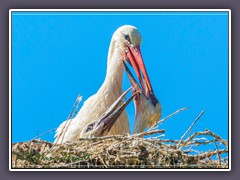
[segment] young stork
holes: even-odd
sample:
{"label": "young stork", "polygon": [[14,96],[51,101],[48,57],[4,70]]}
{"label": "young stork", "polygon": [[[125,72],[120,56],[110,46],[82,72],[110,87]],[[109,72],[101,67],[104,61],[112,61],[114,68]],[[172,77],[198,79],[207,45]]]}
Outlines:
{"label": "young stork", "polygon": [[140,81],[140,82],[142,86],[139,86],[139,85],[132,74],[124,61],[123,62],[124,66],[131,84],[133,92],[135,109],[136,110],[135,114],[134,133],[136,133],[143,132],[147,127],[151,127],[160,119],[161,115],[161,107],[160,103],[152,91],[149,96],[145,93],[148,91],[143,89],[147,89],[147,86],[144,79],[143,80],[142,78],[143,82]]}
{"label": "young stork", "polygon": [[[63,122],[56,131],[54,144],[55,142],[56,144],[75,141],[84,136],[82,132],[92,123],[99,119],[114,103],[122,94],[122,80],[124,69],[123,61],[128,63],[132,66],[136,73],[142,87],[142,97],[144,94],[144,101],[139,102],[144,102],[152,108],[146,109],[152,111],[151,113],[155,114],[153,119],[150,120],[155,122],[155,121],[159,120],[161,113],[161,108],[159,103],[153,92],[153,90],[141,55],[140,46],[142,38],[140,33],[136,27],[129,25],[124,25],[116,30],[113,35],[111,41],[108,54],[107,71],[105,79],[102,85],[95,95],[93,95],[86,100],[75,118]],[[111,121],[107,120],[104,126],[108,126],[110,122],[114,122],[108,130],[108,135],[121,134],[125,132],[130,133],[128,118],[124,108],[116,112],[119,120]],[[145,123],[144,127],[138,128],[135,132],[143,131],[147,127],[147,123]],[[141,118],[136,117],[135,125],[141,123]],[[136,116],[141,116],[142,114],[138,110]],[[137,109],[144,111],[144,109],[137,107]],[[65,126],[71,121],[70,125]],[[98,122],[104,121],[100,119]]]}

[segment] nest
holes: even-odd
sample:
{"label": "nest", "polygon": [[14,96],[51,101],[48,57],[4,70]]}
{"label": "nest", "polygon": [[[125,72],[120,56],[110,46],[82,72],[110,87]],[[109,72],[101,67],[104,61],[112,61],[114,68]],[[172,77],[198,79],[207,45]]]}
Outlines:
{"label": "nest", "polygon": [[[191,130],[194,125],[204,112],[201,112],[189,129],[186,132],[179,140],[164,139],[164,130],[155,129],[156,127],[167,119],[179,112],[186,109],[181,109],[160,121],[145,132],[131,135],[127,134],[92,138],[85,138],[73,143],[65,143],[61,145],[55,145],[49,142],[34,139],[28,142],[25,142],[12,144],[12,168],[209,168],[229,168],[228,160],[228,141],[223,139],[218,135],[207,129],[205,131],[197,132],[186,138],[186,134]],[[206,146],[210,148],[202,153],[199,149],[200,146]]]}

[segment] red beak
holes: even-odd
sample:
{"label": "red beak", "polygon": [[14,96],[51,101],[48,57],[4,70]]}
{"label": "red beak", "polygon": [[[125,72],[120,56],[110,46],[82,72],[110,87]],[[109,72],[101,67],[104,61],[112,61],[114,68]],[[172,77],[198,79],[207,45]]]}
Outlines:
{"label": "red beak", "polygon": [[147,71],[145,67],[144,62],[142,58],[142,53],[141,55],[140,47],[138,46],[134,47],[128,47],[128,49],[127,56],[130,62],[130,63],[134,69],[137,75],[141,85],[144,91],[146,98],[150,98],[149,97],[153,92],[153,91]]}

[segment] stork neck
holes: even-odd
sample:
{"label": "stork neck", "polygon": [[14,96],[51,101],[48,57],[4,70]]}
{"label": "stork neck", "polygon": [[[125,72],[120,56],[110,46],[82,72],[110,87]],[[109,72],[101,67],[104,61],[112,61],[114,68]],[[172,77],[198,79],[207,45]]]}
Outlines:
{"label": "stork neck", "polygon": [[122,90],[122,80],[123,76],[124,68],[122,61],[122,51],[119,45],[116,41],[112,40],[110,44],[108,56],[107,69],[106,77],[104,83],[105,84],[106,84],[109,86],[114,86],[111,88],[118,88]]}
{"label": "stork neck", "polygon": [[112,85],[119,84],[122,88],[122,80],[123,76],[124,68],[121,58],[122,58],[121,53],[117,53],[116,51],[112,57],[112,58],[108,60],[107,71],[105,81],[109,83],[110,84],[114,84]]}

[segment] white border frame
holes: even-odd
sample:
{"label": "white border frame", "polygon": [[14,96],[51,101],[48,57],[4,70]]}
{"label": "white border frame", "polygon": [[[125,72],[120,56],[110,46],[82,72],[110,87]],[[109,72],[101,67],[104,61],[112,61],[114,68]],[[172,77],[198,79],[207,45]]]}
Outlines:
{"label": "white border frame", "polygon": [[[9,12],[9,171],[231,171],[231,10],[229,9],[10,9]],[[12,106],[11,101],[12,103],[11,94],[11,82],[12,84],[11,77],[11,66],[12,66],[11,62],[12,58],[11,56],[12,52],[11,45],[11,37],[12,25],[11,21],[12,17],[12,12],[23,12],[21,11],[25,11],[27,12],[31,11],[41,12],[45,11],[58,12],[66,11],[79,12],[111,12],[109,11],[120,12],[124,11],[127,12],[152,12],[150,11],[167,12],[171,11],[174,12],[184,12],[188,11],[189,12],[193,11],[200,12],[206,11],[207,12],[212,12],[216,11],[221,12],[228,12],[229,18],[229,23],[228,21],[229,28],[228,30],[229,34],[229,38],[228,36],[229,42],[228,58],[229,66],[228,72],[229,80],[228,78],[229,83],[229,87],[228,91],[229,95],[228,107],[229,135],[228,133],[229,140],[228,138],[229,144],[229,168],[227,169],[36,169],[16,169],[12,168],[12,155],[11,149],[12,151],[12,145],[11,138],[12,134],[11,130],[12,124],[12,119],[11,115],[12,111],[11,106]]]}

